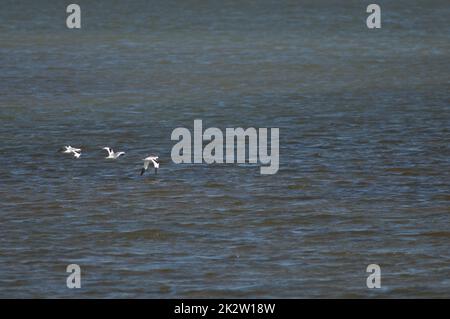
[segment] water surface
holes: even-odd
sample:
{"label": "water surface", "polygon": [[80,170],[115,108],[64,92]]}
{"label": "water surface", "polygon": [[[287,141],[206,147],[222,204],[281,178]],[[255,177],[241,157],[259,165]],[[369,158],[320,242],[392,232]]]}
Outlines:
{"label": "water surface", "polygon": [[[116,298],[229,297],[271,298],[334,297],[450,297],[449,215],[450,211],[450,66],[449,10],[448,1],[378,1],[382,8],[382,29],[370,31],[365,25],[365,1],[247,1],[76,1],[82,7],[82,30],[66,30],[64,1],[26,1],[4,1],[0,13],[0,200],[0,297]],[[280,127],[280,169],[277,175],[260,175],[258,166],[234,165],[175,165],[170,159],[172,129],[179,127],[192,128],[194,119],[202,119],[204,127]],[[382,267],[382,290],[369,290],[366,286],[366,266],[374,262]],[[159,174],[140,177],[141,159],[153,152],[162,158]],[[74,263],[82,267],[82,290],[66,289],[66,265]],[[104,161],[101,147],[106,145],[128,152],[120,161]],[[85,149],[79,161],[60,154],[56,150],[68,144]]]}

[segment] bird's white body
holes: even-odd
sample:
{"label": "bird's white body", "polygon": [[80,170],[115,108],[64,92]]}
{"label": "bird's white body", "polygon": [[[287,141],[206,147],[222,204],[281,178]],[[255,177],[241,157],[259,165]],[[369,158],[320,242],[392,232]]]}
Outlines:
{"label": "bird's white body", "polygon": [[148,168],[150,164],[151,163],[152,163],[155,169],[155,174],[157,173],[157,169],[159,168],[158,156],[150,156],[148,157],[143,159],[144,163],[144,166],[141,171],[141,175],[145,174],[144,173]]}
{"label": "bird's white body", "polygon": [[122,155],[126,153],[124,152],[114,152],[112,148],[106,147],[102,148],[108,152],[108,157],[107,155],[106,159],[116,159]]}
{"label": "bird's white body", "polygon": [[77,148],[73,148],[73,147],[69,145],[70,146],[64,146],[64,150],[63,153],[71,153],[75,152],[80,153],[81,151],[81,149]]}
{"label": "bird's white body", "polygon": [[62,152],[68,154],[73,154],[74,157],[78,159],[81,155],[81,149],[77,148],[74,148],[69,145],[70,146],[64,146]]}

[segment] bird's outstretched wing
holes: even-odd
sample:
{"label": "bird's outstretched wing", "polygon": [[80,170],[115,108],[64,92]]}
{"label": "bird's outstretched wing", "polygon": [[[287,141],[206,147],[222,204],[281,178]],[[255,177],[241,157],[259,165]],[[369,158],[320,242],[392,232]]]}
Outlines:
{"label": "bird's outstretched wing", "polygon": [[108,156],[112,156],[113,152],[113,150],[112,149],[108,147],[106,147],[102,148],[108,152]]}
{"label": "bird's outstretched wing", "polygon": [[155,168],[159,168],[159,164],[157,160],[158,159],[152,158],[150,159],[153,164],[153,165]]}
{"label": "bird's outstretched wing", "polygon": [[144,164],[144,166],[141,172],[141,175],[147,170],[150,164],[151,163],[152,163],[155,169],[155,175],[157,171],[157,168],[159,168],[159,164],[157,160],[158,160],[158,156],[150,156],[144,159],[143,158]]}
{"label": "bird's outstretched wing", "polygon": [[75,148],[69,145],[67,148],[67,150],[77,152],[79,152],[77,153],[81,152],[81,149],[77,148]]}
{"label": "bird's outstretched wing", "polygon": [[72,153],[75,158],[79,158],[81,155],[82,154],[75,151],[72,152]]}
{"label": "bird's outstretched wing", "polygon": [[151,160],[144,160],[144,170],[147,170]]}

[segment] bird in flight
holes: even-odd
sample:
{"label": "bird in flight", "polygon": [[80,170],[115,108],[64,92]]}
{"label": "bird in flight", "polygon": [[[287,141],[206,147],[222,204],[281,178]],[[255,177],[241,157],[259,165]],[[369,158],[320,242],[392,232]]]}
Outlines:
{"label": "bird in flight", "polygon": [[74,154],[72,155],[76,158],[79,158],[81,155],[81,149],[79,148],[75,148],[69,145],[70,146],[63,146],[65,147],[61,149],[62,152],[68,154]]}
{"label": "bird in flight", "polygon": [[106,147],[102,148],[108,152],[108,157],[107,155],[106,159],[116,159],[122,155],[126,153],[124,152],[114,152],[112,148]]}
{"label": "bird in flight", "polygon": [[63,153],[71,153],[75,152],[80,153],[81,151],[81,149],[77,148],[73,148],[73,147],[69,145],[70,146],[64,146],[64,148],[62,150]]}
{"label": "bird in flight", "polygon": [[144,159],[143,158],[144,164],[144,166],[141,171],[140,175],[142,176],[144,173],[148,168],[151,162],[153,165],[155,170],[155,174],[157,174],[157,170],[159,167],[158,156],[150,156]]}

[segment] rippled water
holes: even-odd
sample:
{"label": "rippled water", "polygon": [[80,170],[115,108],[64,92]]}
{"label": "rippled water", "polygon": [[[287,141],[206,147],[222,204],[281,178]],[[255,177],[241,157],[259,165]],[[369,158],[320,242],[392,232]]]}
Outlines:
{"label": "rippled water", "polygon": [[[450,211],[450,50],[448,1],[378,1],[382,8],[382,30],[368,30],[365,25],[367,2],[310,1],[99,1],[76,1],[82,7],[82,30],[66,30],[64,1],[3,1],[0,16],[0,150],[0,297],[13,297],[450,297],[449,215]],[[205,127],[280,127],[280,169],[277,175],[260,175],[257,165],[176,165],[170,159],[172,129],[179,127],[192,128],[194,119],[202,119]],[[382,268],[382,290],[369,290],[366,286],[366,266],[375,262]],[[139,176],[143,156],[156,152],[161,158],[160,174]],[[66,289],[66,265],[74,263],[82,267],[82,290]],[[66,143],[86,150],[78,161],[59,154],[57,150]],[[106,161],[100,148],[106,145],[128,152],[119,161]]]}

